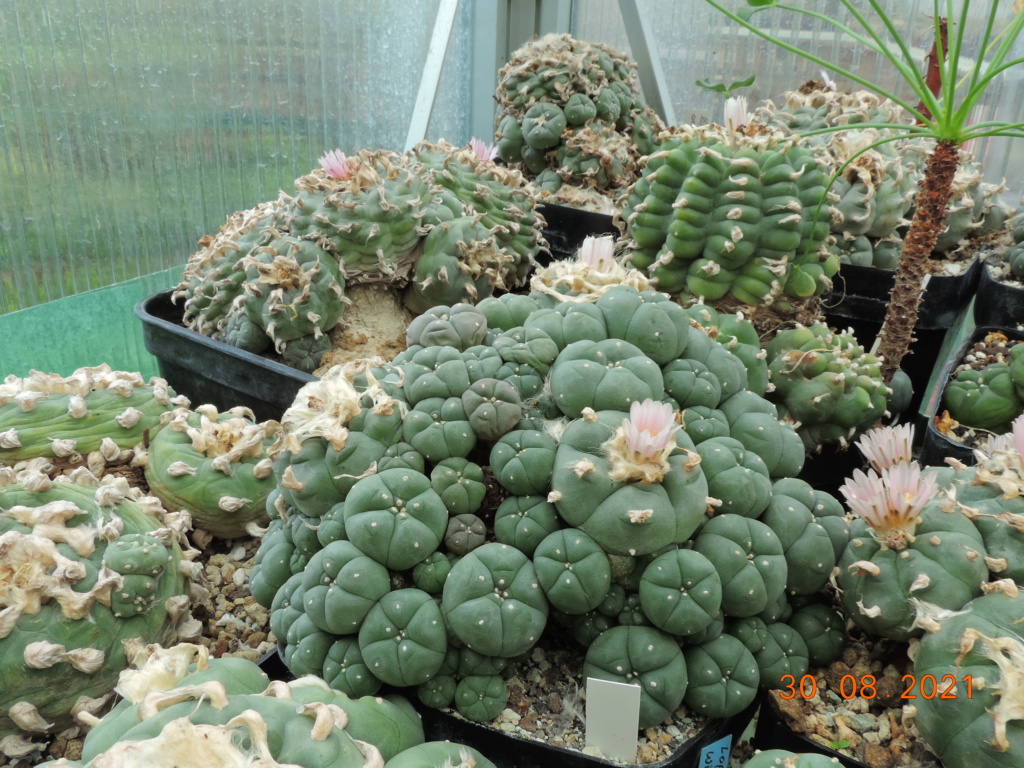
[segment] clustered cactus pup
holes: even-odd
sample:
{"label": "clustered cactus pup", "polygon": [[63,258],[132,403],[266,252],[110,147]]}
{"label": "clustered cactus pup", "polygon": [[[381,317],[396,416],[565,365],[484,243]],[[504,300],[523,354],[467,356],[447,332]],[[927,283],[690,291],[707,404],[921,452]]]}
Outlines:
{"label": "clustered cactus pup", "polygon": [[[748,388],[748,367],[765,366],[755,353],[745,362],[702,329],[680,305],[591,248],[590,260],[546,270],[530,295],[504,294],[471,307],[434,307],[409,329],[409,348],[389,363],[379,359],[337,368],[303,389],[282,419],[283,433],[272,451],[278,487],[268,498],[269,525],[251,579],[253,596],[271,609],[271,625],[293,673],[320,674],[339,689],[366,696],[385,682],[410,687],[430,706],[455,706],[468,718],[489,718],[503,707],[508,691],[502,675],[508,661],[528,652],[556,623],[587,647],[587,670],[610,679],[643,679],[642,726],[654,726],[682,704],[713,717],[741,712],[775,671],[807,664],[809,643],[828,633],[828,621],[809,619],[789,630],[790,597],[804,601],[822,590],[848,535],[836,501],[794,477],[805,456],[799,438],[768,400]],[[734,620],[750,618],[754,632],[733,636]],[[815,643],[819,659],[838,650],[831,642]],[[483,495],[498,503],[492,519]]]}

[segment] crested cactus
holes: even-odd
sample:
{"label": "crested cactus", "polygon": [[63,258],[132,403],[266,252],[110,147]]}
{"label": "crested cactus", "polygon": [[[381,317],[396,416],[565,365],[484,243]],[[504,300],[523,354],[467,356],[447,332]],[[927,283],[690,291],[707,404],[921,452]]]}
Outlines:
{"label": "crested cactus", "polygon": [[75,463],[86,462],[96,475],[107,462],[119,460],[124,452],[135,448],[147,439],[152,439],[162,427],[161,415],[177,407],[188,407],[188,399],[175,395],[164,379],[152,378],[147,384],[138,373],[114,371],[105,364],[95,367],[80,368],[68,377],[34,371],[27,377],[8,376],[0,386],[0,466],[36,458],[62,459]]}
{"label": "crested cactus", "polygon": [[277,422],[256,423],[248,409],[236,409],[222,414],[212,405],[202,405],[197,410],[177,409],[165,417],[166,425],[152,440],[146,453],[145,473],[150,492],[170,509],[185,509],[190,513],[195,527],[215,536],[231,539],[241,536],[253,525],[260,526],[267,522],[266,504],[268,496],[275,486],[271,460],[265,452],[277,438],[280,426]]}
{"label": "crested cactus", "polygon": [[157,499],[143,496],[123,479],[106,478],[101,482],[88,472],[75,474],[75,480],[53,481],[36,470],[19,471],[16,483],[0,483],[0,635],[3,639],[5,676],[0,711],[0,746],[6,754],[26,754],[33,749],[29,736],[51,733],[69,726],[77,713],[98,711],[107,700],[120,672],[128,666],[126,643],[172,642],[198,634],[198,623],[190,619],[190,575],[197,573],[190,560],[199,552],[180,546],[187,523],[183,516],[164,513]]}

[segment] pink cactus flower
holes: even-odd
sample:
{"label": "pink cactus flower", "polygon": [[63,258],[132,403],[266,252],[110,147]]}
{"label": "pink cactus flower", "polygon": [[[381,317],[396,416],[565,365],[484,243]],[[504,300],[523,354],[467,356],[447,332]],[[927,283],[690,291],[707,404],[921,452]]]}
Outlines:
{"label": "pink cactus flower", "polygon": [[880,472],[886,468],[894,466],[899,463],[907,463],[911,461],[911,449],[914,433],[914,429],[912,423],[898,426],[889,426],[872,429],[863,434],[858,440],[856,444],[860,452],[875,470]]}
{"label": "pink cactus flower", "polygon": [[670,404],[647,399],[642,402],[634,402],[631,406],[629,418],[622,423],[625,433],[627,450],[631,453],[634,460],[644,462],[655,462],[663,460],[667,454],[676,447],[675,434],[679,427],[675,420],[675,413]]}
{"label": "pink cactus flower", "polygon": [[866,474],[860,470],[854,470],[852,478],[848,479],[840,489],[850,509],[868,523],[878,537],[893,549],[902,549],[912,537],[921,512],[936,495],[938,491],[936,476],[932,471],[923,471],[916,462],[900,462],[892,466],[882,469],[880,475],[871,469]]}
{"label": "pink cactus flower", "polygon": [[331,177],[342,180],[350,179],[352,171],[347,159],[340,149],[336,149],[326,153],[317,160],[321,166]]}
{"label": "pink cactus flower", "polygon": [[479,138],[473,137],[470,141],[470,147],[478,158],[485,161],[492,161],[497,155],[498,150],[495,144],[488,144]]}
{"label": "pink cactus flower", "polygon": [[580,263],[598,272],[610,272],[616,264],[613,255],[614,242],[610,234],[598,237],[588,235],[581,245],[578,256]]}

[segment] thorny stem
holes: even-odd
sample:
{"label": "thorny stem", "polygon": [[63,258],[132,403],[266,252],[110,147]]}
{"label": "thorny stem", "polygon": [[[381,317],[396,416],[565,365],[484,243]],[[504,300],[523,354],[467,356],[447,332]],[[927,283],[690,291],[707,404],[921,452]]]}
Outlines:
{"label": "thorny stem", "polygon": [[923,291],[924,280],[931,270],[929,257],[942,230],[945,210],[951,195],[952,182],[959,164],[960,144],[949,140],[939,141],[929,157],[916,201],[916,209],[904,242],[902,256],[898,265],[886,315],[880,334],[881,338],[878,353],[884,360],[881,370],[885,384],[890,383],[912,341]]}

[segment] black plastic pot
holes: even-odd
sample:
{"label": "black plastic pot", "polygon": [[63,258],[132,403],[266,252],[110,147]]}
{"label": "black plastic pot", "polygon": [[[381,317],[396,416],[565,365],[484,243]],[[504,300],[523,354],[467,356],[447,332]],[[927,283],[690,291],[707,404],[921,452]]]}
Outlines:
{"label": "black plastic pot", "polygon": [[844,768],[868,768],[867,764],[818,743],[792,730],[780,717],[770,702],[770,697],[766,695],[758,716],[752,745],[755,750],[766,750],[777,749],[800,753],[820,754],[833,759]]}
{"label": "black plastic pot", "polygon": [[1024,323],[1024,289],[998,280],[993,277],[991,266],[985,264],[981,270],[973,310],[974,322],[980,326],[1006,326],[1013,327],[1020,323]]}
{"label": "black plastic pot", "polygon": [[973,346],[990,332],[999,331],[1012,340],[1024,340],[1024,332],[997,326],[979,326],[973,330],[971,334],[955,353],[943,362],[933,388],[927,394],[927,398],[922,410],[926,418],[925,430],[919,462],[924,466],[945,466],[945,457],[951,457],[970,465],[976,463],[972,448],[958,441],[950,439],[935,427],[935,418],[941,414],[944,389],[955,369]]}
{"label": "black plastic pot", "polygon": [[[543,765],[561,768],[598,768],[602,766],[617,766],[621,768],[624,764],[603,759],[495,730],[440,711],[422,707],[417,707],[423,718],[424,729],[428,740],[448,740],[465,744],[476,749],[489,758],[499,768],[538,768]],[[710,721],[702,732],[684,744],[670,757],[658,762],[645,764],[644,768],[699,768],[725,766],[729,765],[729,754],[751,721],[761,702],[760,694],[744,711],[732,717]]]}
{"label": "black plastic pot", "polygon": [[613,215],[593,212],[551,203],[542,203],[537,206],[539,213],[545,218],[546,226],[542,231],[551,251],[552,259],[557,260],[572,258],[588,235],[598,236],[608,234],[618,236],[619,232],[613,221]]}
{"label": "black plastic pot", "polygon": [[212,404],[222,411],[235,406],[248,406],[258,420],[280,419],[301,387],[317,377],[204,336],[181,325],[182,310],[171,303],[169,290],[154,295],[135,305],[135,314],[143,323],[143,337],[146,348],[157,360],[160,373],[177,393],[188,397],[193,406],[206,403]]}
{"label": "black plastic pot", "polygon": [[[845,264],[833,281],[833,290],[824,297],[823,304],[826,315],[853,320],[882,323],[889,303],[889,294],[895,282],[895,271]],[[979,262],[976,258],[969,268],[959,275],[933,275],[929,278],[919,311],[916,328],[920,330],[948,329],[952,325],[961,311],[975,294],[980,272]]]}

